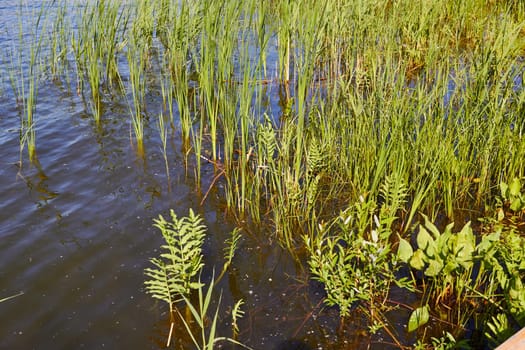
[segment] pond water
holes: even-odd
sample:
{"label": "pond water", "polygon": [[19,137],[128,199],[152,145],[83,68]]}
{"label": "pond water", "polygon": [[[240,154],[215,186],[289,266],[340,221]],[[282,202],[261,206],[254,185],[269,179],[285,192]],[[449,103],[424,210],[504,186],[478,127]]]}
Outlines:
{"label": "pond water", "polygon": [[[0,348],[5,349],[152,349],[164,347],[169,325],[167,306],[157,302],[144,292],[144,268],[150,267],[149,258],[157,256],[163,239],[151,221],[160,214],[167,215],[172,208],[179,215],[186,215],[190,207],[203,216],[208,232],[204,248],[206,265],[203,278],[209,281],[213,270],[221,268],[224,243],[234,225],[225,213],[225,202],[218,192],[211,191],[202,205],[203,194],[213,181],[214,171],[211,165],[204,165],[201,191],[195,182],[192,169],[185,169],[185,156],[176,132],[170,137],[168,150],[169,178],[166,171],[155,119],[145,125],[145,158],[138,157],[130,139],[131,129],[126,101],[106,101],[102,108],[102,125],[96,127],[84,100],[77,95],[74,87],[44,79],[40,81],[36,112],[37,162],[30,164],[25,151],[20,155],[20,125],[22,116],[9,81],[9,53],[17,44],[18,0],[0,2],[0,48],[5,54],[1,56],[0,125],[0,299],[23,292],[20,296],[0,303]],[[339,331],[337,311],[322,308],[322,287],[308,280],[308,273],[274,242],[270,242],[271,232],[261,232],[255,227],[246,227],[231,270],[216,288],[215,301],[222,290],[219,335],[231,336],[230,311],[236,300],[243,299],[245,315],[240,323],[240,341],[256,349],[360,348],[369,346],[368,338],[359,331],[360,319],[356,316],[356,326]],[[191,348],[180,324],[175,330],[174,341],[177,348]],[[278,110],[278,88],[269,85],[267,93],[272,105]],[[387,347],[378,336],[371,346],[383,349]],[[149,102],[153,105],[160,100],[160,96],[150,95]],[[37,2],[30,2],[37,9]]]}

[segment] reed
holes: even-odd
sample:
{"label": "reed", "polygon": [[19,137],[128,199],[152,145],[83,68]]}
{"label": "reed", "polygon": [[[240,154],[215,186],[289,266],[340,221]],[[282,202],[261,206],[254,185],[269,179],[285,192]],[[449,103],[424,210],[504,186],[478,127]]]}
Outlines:
{"label": "reed", "polygon": [[181,129],[182,145],[183,143],[184,152],[191,147],[191,132],[193,121],[193,106],[197,105],[194,100],[195,87],[190,86],[190,76],[197,43],[198,35],[201,23],[201,18],[198,13],[200,4],[199,2],[189,1],[180,1],[180,6],[176,4],[162,2],[160,5],[163,11],[157,28],[160,40],[165,49],[165,54],[166,68],[169,73],[173,88],[173,98],[175,99],[177,107],[178,123]]}
{"label": "reed", "polygon": [[211,140],[211,156],[214,161],[217,160],[217,143],[218,131],[217,127],[218,119],[218,101],[215,90],[216,82],[216,59],[215,59],[219,44],[217,42],[219,28],[222,17],[221,10],[222,2],[216,1],[204,1],[202,10],[203,12],[203,26],[200,37],[199,57],[195,56],[196,60],[195,65],[198,73],[199,91],[199,112],[204,123],[200,124],[200,128],[209,128],[209,133]]}
{"label": "reed", "polygon": [[88,104],[97,126],[100,125],[103,91],[111,93],[121,87],[118,59],[118,54],[123,50],[128,23],[131,15],[129,7],[122,6],[121,2],[113,0],[108,1],[98,0],[82,6],[78,6],[75,25],[79,27],[71,37],[71,46],[75,59],[77,74],[77,94],[83,94],[85,79],[89,85],[89,94],[90,98]]}
{"label": "reed", "polygon": [[68,79],[67,68],[67,57],[69,49],[68,44],[70,41],[70,36],[72,30],[70,26],[71,24],[68,20],[69,13],[67,0],[61,0],[56,3],[56,9],[53,15],[50,32],[48,35],[48,43],[45,45],[49,47],[49,67],[50,73],[54,80],[59,80],[63,75]]}
{"label": "reed", "polygon": [[168,185],[168,191],[171,191],[171,184],[168,158],[167,153],[167,142],[168,132],[167,127],[164,120],[165,118],[163,114],[161,113],[158,117],[158,123],[157,123],[162,144],[162,152],[164,160]]}
{"label": "reed", "polygon": [[[22,115],[20,133],[20,164],[22,164],[22,155],[26,145],[30,163],[37,162],[36,147],[36,122],[35,118],[41,72],[43,67],[41,54],[44,35],[41,33],[46,31],[46,8],[43,4],[38,10],[31,11],[21,2],[19,11],[18,44],[18,48],[13,48],[11,57],[12,71],[10,74],[11,83],[17,100],[17,104],[22,107],[21,113]],[[22,19],[26,17],[32,18],[29,25]],[[28,43],[28,49],[26,52],[26,43]],[[16,56],[16,63],[14,60]]]}
{"label": "reed", "polygon": [[141,42],[136,42],[136,38],[131,37],[127,50],[127,59],[129,70],[129,82],[131,93],[131,102],[129,102],[131,119],[131,125],[135,138],[137,150],[137,154],[142,157],[144,154],[144,123],[145,95],[146,91],[145,74],[146,65],[147,63],[148,47],[144,47]]}

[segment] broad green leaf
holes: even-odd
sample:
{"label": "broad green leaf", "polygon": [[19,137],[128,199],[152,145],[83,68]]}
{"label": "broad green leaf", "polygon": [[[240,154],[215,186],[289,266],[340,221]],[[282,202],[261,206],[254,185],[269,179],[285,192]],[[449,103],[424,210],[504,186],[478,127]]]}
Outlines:
{"label": "broad green leaf", "polygon": [[452,229],[454,226],[454,222],[452,222],[448,224],[445,228],[443,232],[443,234],[452,234]]}
{"label": "broad green leaf", "polygon": [[523,209],[522,207],[523,207],[525,203],[522,203],[522,202],[521,198],[517,197],[512,202],[510,206],[510,209],[515,212],[517,212]]}
{"label": "broad green leaf", "polygon": [[460,265],[454,260],[451,259],[447,261],[443,269],[443,271],[444,275],[448,276],[449,275],[456,270],[457,270]]}
{"label": "broad green leaf", "polygon": [[441,271],[443,268],[443,262],[439,259],[432,259],[434,260],[430,260],[428,268],[425,271],[425,275],[430,277],[434,277],[438,275]]}
{"label": "broad green leaf", "polygon": [[425,228],[429,230],[434,236],[435,240],[436,239],[440,236],[440,233],[437,227],[431,222],[427,216],[424,216],[425,220],[425,225],[424,223]]}
{"label": "broad green leaf", "polygon": [[500,233],[499,231],[486,235],[482,236],[481,242],[479,243],[477,247],[478,253],[484,256],[492,250],[495,243],[499,241],[500,237]]}
{"label": "broad green leaf", "polygon": [[410,266],[418,270],[422,270],[425,266],[424,258],[425,256],[422,250],[420,249],[418,249],[412,256],[412,258],[410,260]]}
{"label": "broad green leaf", "polygon": [[426,229],[424,227],[420,226],[420,230],[417,237],[417,241],[418,247],[424,251],[427,255],[432,256],[435,254],[435,244],[434,240],[430,235]]}
{"label": "broad green leaf", "polygon": [[457,235],[455,251],[457,252],[457,260],[463,267],[468,268],[473,264],[472,260],[472,256],[475,250],[476,240],[469,221]]}
{"label": "broad green leaf", "polygon": [[503,199],[507,199],[508,195],[507,194],[509,186],[504,182],[500,182],[500,192]]}
{"label": "broad green leaf", "polygon": [[402,238],[400,238],[398,250],[398,255],[399,259],[405,263],[407,263],[410,259],[414,253],[412,248],[409,242]]}
{"label": "broad green leaf", "polygon": [[415,330],[421,326],[427,323],[429,319],[429,315],[428,306],[426,305],[418,308],[413,311],[409,319],[408,326],[408,331],[411,332]]}
{"label": "broad green leaf", "polygon": [[521,183],[519,178],[514,178],[509,186],[509,195],[512,197],[516,197],[520,195],[521,189]]}

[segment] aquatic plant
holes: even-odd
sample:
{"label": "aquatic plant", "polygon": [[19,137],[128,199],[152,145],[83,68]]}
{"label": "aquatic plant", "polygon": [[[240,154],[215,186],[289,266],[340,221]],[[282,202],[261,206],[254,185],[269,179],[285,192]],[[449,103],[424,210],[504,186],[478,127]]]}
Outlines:
{"label": "aquatic plant", "polygon": [[505,182],[500,182],[500,192],[501,196],[499,205],[502,206],[508,207],[508,209],[514,213],[519,214],[525,210],[525,195],[522,191],[522,187],[521,182],[519,178],[513,178],[509,185]]}
{"label": "aquatic plant", "polygon": [[[218,283],[231,264],[240,237],[238,229],[233,230],[225,248],[225,262],[219,278],[213,278],[204,294],[204,285],[201,281],[200,276],[204,265],[202,261],[202,245],[204,241],[206,228],[202,223],[202,219],[190,209],[188,216],[180,218],[171,210],[171,221],[167,221],[161,214],[154,224],[161,232],[165,242],[161,247],[164,251],[159,258],[149,259],[156,268],[147,268],[143,271],[149,279],[145,281],[146,292],[155,298],[166,302],[170,308],[171,325],[167,343],[168,347],[171,341],[174,324],[173,316],[177,313],[197,349],[213,349],[216,342],[227,341],[248,349],[251,349],[235,340],[239,331],[237,321],[244,314],[240,308],[242,300],[237,301],[232,312],[232,322],[233,338],[223,337],[217,337],[216,332],[221,297],[219,296],[218,305],[210,324],[208,325],[208,313],[211,303],[214,286]],[[180,312],[176,304],[183,301],[198,326],[200,337],[195,336],[190,323]],[[198,304],[196,305],[191,301],[190,294],[192,290],[196,290],[198,294]],[[199,279],[195,282],[194,277],[199,273]]]}
{"label": "aquatic plant", "polygon": [[[523,325],[525,312],[525,288],[521,282],[525,272],[525,266],[518,256],[523,256],[525,241],[515,233],[513,227],[501,225],[489,226],[488,233],[482,235],[478,244],[469,222],[458,232],[452,233],[453,224],[449,224],[442,233],[426,217],[424,225],[420,225],[417,235],[417,250],[413,250],[409,242],[401,238],[398,250],[398,258],[416,271],[421,271],[423,276],[416,274],[423,281],[418,283],[414,279],[414,288],[422,288],[423,306],[415,309],[410,319],[409,330],[414,331],[429,321],[428,308],[437,313],[445,321],[457,325],[462,330],[473,317],[481,324],[486,336],[493,342],[509,333],[506,317],[510,317],[518,324]],[[427,310],[427,317],[422,317],[423,310]]]}
{"label": "aquatic plant", "polygon": [[231,265],[240,240],[241,238],[240,229],[236,228],[231,231],[230,236],[225,242],[227,244],[224,248],[224,263],[221,272],[217,278],[214,283],[218,283],[224,275],[229,269]]}
{"label": "aquatic plant", "polygon": [[[406,197],[406,188],[402,181],[392,175],[382,188],[383,198],[383,205],[379,209],[375,201],[363,197],[356,203],[345,210],[333,222],[326,224],[320,224],[318,233],[314,236],[309,237],[305,236],[305,241],[309,254],[308,264],[313,277],[323,283],[327,294],[325,301],[326,305],[337,306],[341,317],[348,317],[353,308],[358,307],[369,317],[371,324],[384,328],[381,313],[386,310],[386,301],[391,285],[395,284],[411,288],[404,278],[399,279],[396,275],[397,267],[395,254],[392,254],[391,239],[393,233],[392,226],[400,209]],[[389,330],[385,328],[395,342],[399,344],[398,340]]]}
{"label": "aquatic plant", "polygon": [[[205,294],[203,290],[203,283],[198,290],[198,304],[194,305],[188,297],[184,296],[183,298],[190,311],[194,321],[196,322],[199,329],[198,336],[194,335],[190,325],[180,313],[176,310],[193,342],[196,348],[200,350],[211,350],[215,348],[215,344],[221,342],[229,342],[246,349],[252,349],[236,340],[235,339],[235,329],[234,332],[234,338],[224,337],[217,336],[216,332],[221,300],[219,296],[218,305],[210,321],[208,321],[208,314],[211,304],[211,300],[213,289],[215,284],[213,278]],[[232,324],[237,325],[237,319],[243,314],[240,308],[242,300],[239,300],[235,305],[234,312],[232,312]]]}
{"label": "aquatic plant", "polygon": [[158,127],[161,140],[162,144],[162,152],[164,160],[166,172],[166,174],[168,182],[168,190],[172,189],[171,188],[170,181],[170,175],[168,158],[167,149],[167,132],[168,134],[167,128],[165,124],[164,118],[165,118],[163,114],[161,113],[158,117]]}
{"label": "aquatic plant", "polygon": [[[408,262],[413,269],[423,272],[424,276],[428,277],[430,281],[429,285],[423,284],[423,291],[425,303],[429,303],[434,308],[439,308],[443,305],[453,305],[463,311],[459,314],[452,313],[447,316],[447,320],[463,327],[475,309],[469,312],[467,302],[472,290],[480,291],[484,295],[491,296],[495,294],[494,289],[484,287],[487,282],[484,270],[480,271],[474,279],[474,268],[476,248],[476,240],[469,223],[456,233],[452,233],[453,224],[448,225],[442,233],[425,217],[425,225],[420,225],[417,237],[417,250],[411,253],[411,247],[409,243],[401,239],[398,252],[401,261]],[[417,322],[418,327],[426,322]],[[420,307],[413,312],[420,312]],[[416,330],[413,326],[409,330]],[[484,240],[493,239],[489,237]]]}
{"label": "aquatic plant", "polygon": [[[403,286],[420,291],[421,304],[413,310],[409,329],[419,330],[434,317],[441,302],[456,310],[445,318],[463,326],[470,315],[478,320],[472,292],[490,304],[497,299],[499,315],[490,315],[493,339],[498,340],[496,330],[505,328],[504,314],[511,324],[522,318],[521,280],[509,277],[508,270],[520,276],[522,268],[512,250],[520,252],[524,198],[521,185],[525,155],[523,70],[525,4],[518,1],[384,1],[367,0],[356,3],[331,0],[312,4],[308,1],[154,0],[125,2],[102,0],[76,6],[66,0],[58,1],[50,32],[42,25],[47,9],[32,14],[31,45],[27,54],[12,50],[10,78],[15,101],[22,106],[20,154],[27,148],[31,160],[36,153],[35,115],[41,74],[47,67],[53,76],[76,74],[78,91],[99,126],[106,103],[129,102],[130,131],[140,155],[144,155],[144,137],[157,121],[168,182],[167,123],[182,136],[182,151],[199,187],[206,167],[204,160],[213,166],[213,179],[202,201],[216,188],[235,217],[264,227],[299,260],[305,244],[313,274],[326,285],[331,305],[338,305],[345,316],[355,304],[375,315],[398,271],[400,258],[412,279]],[[438,229],[437,218],[452,223],[468,209],[473,218],[482,216],[499,185],[500,194],[495,221],[488,222],[491,232],[478,233],[474,224],[453,233],[451,225]],[[171,305],[175,297],[165,277],[155,293]],[[168,276],[171,262],[160,259],[154,276]],[[234,237],[223,271],[230,265],[238,235]],[[481,259],[481,251],[496,259]],[[150,120],[146,108],[158,117]],[[505,299],[491,298],[500,291]],[[428,217],[418,226],[422,212]],[[399,241],[398,255],[391,253]],[[490,265],[498,275],[487,273]],[[499,289],[488,289],[491,281]]]}
{"label": "aquatic plant", "polygon": [[190,209],[188,217],[179,218],[172,209],[170,213],[171,221],[167,221],[161,214],[155,221],[154,226],[160,230],[165,242],[162,248],[165,252],[161,254],[159,258],[153,258],[149,260],[156,268],[145,268],[145,275],[151,278],[145,282],[146,291],[154,297],[167,303],[173,313],[174,306],[184,295],[188,295],[192,289],[197,289],[201,284],[192,280],[200,273],[203,266],[202,245],[204,241],[206,227],[202,223],[202,219]]}
{"label": "aquatic plant", "polygon": [[[413,308],[407,323],[408,332],[412,332],[422,328],[432,319],[457,327],[448,329],[446,337],[432,339],[432,344],[467,346],[464,340],[454,340],[461,336],[469,321],[474,320],[490,341],[503,340],[505,334],[509,335],[508,316],[515,324],[523,325],[525,310],[525,288],[522,283],[525,271],[525,266],[518,256],[523,256],[525,240],[517,234],[514,227],[501,224],[487,226],[487,232],[477,239],[469,222],[458,232],[452,232],[453,224],[448,224],[442,232],[424,215],[425,223],[418,226],[415,250],[405,238],[399,238],[398,250],[392,249],[393,228],[399,221],[398,215],[403,209],[408,190],[398,176],[390,176],[381,188],[382,198],[380,208],[374,201],[363,198],[344,211],[333,222],[320,223],[316,235],[304,236],[309,255],[308,262],[312,276],[323,284],[327,293],[325,301],[328,305],[337,306],[343,320],[355,306],[364,311],[372,325],[371,331],[377,327],[382,328],[401,347],[399,340],[378,315],[384,314],[388,308],[388,293],[393,283],[409,292],[421,294],[421,306]],[[406,266],[410,268],[410,278],[401,277]],[[424,346],[426,332],[422,332],[419,341],[420,346]],[[482,339],[473,339],[474,343],[486,341]]]}
{"label": "aquatic plant", "polygon": [[[36,149],[36,122],[35,118],[42,64],[41,51],[44,37],[40,32],[46,30],[46,9],[44,3],[36,12],[30,13],[21,2],[20,6],[18,36],[18,47],[12,49],[11,56],[11,64],[10,79],[17,105],[22,106],[22,114],[20,130],[20,166],[22,163],[22,155],[25,148],[27,146],[28,157],[30,162],[37,162]],[[31,21],[28,44],[28,52],[26,52],[26,41],[24,23],[24,16],[29,16]]]}
{"label": "aquatic plant", "polygon": [[102,99],[101,90],[104,84],[109,91],[115,86],[121,88],[119,67],[117,54],[121,51],[124,45],[124,35],[130,15],[128,10],[117,1],[96,1],[88,4],[78,15],[78,24],[79,28],[71,38],[71,45],[73,49],[77,70],[77,92],[83,94],[84,76],[89,84],[90,94],[89,105],[97,126],[99,126],[102,111],[101,107]]}
{"label": "aquatic plant", "polygon": [[137,43],[132,36],[128,45],[127,55],[129,71],[130,88],[132,98],[130,104],[131,125],[135,138],[137,149],[137,154],[142,157],[144,154],[144,120],[145,98],[146,87],[145,84],[145,73],[148,57],[148,47],[142,46],[142,43]]}
{"label": "aquatic plant", "polygon": [[69,14],[67,4],[67,0],[62,0],[57,2],[56,6],[57,10],[54,14],[54,18],[51,23],[51,31],[47,37],[48,41],[45,46],[49,46],[49,68],[52,78],[59,80],[64,76],[69,86],[69,74],[66,72],[67,68],[67,57],[69,49],[70,38],[72,30],[70,26],[72,22],[68,21]]}

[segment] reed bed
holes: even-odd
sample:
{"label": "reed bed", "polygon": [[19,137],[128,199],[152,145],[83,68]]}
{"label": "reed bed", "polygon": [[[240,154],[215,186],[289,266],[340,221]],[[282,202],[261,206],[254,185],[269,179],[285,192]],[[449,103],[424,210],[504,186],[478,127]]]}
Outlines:
{"label": "reed bed", "polygon": [[[192,169],[199,184],[204,159],[216,168],[212,186],[223,182],[222,196],[233,214],[271,228],[279,242],[299,257],[308,250],[304,240],[314,241],[324,233],[318,228],[354,203],[374,201],[380,209],[386,183],[394,178],[404,189],[406,200],[391,213],[391,224],[399,237],[407,238],[426,214],[430,221],[461,221],[466,210],[472,218],[490,214],[499,183],[525,177],[524,99],[525,7],[521,1],[440,0],[412,1],[309,1],[157,0],[122,2],[100,0],[78,8],[77,16],[70,15],[68,0],[62,0],[58,6],[49,37],[50,72],[59,79],[68,77],[75,66],[79,93],[89,86],[89,111],[98,125],[103,113],[103,91],[114,94],[113,90],[131,93],[130,121],[139,156],[143,156],[144,127],[148,124],[146,94],[161,91],[162,106],[147,106],[157,116],[166,164],[167,115],[174,133],[183,139],[184,153],[193,155]],[[32,69],[40,50],[40,41],[31,41],[29,71],[23,62],[12,76],[14,89],[24,102],[25,119],[22,132],[30,150],[34,150],[34,119],[38,73]],[[152,72],[161,76],[159,85],[152,84],[145,77]],[[151,62],[155,53],[159,56],[157,67]],[[29,86],[15,82],[25,81],[29,74]],[[34,30],[46,33],[38,24]]]}

